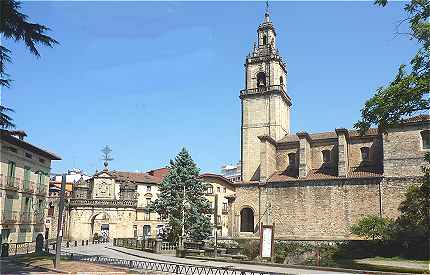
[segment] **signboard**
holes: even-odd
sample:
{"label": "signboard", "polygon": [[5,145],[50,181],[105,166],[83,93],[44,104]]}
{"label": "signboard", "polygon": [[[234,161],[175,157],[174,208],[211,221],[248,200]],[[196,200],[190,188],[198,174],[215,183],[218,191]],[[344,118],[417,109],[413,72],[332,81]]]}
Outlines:
{"label": "signboard", "polygon": [[260,256],[263,258],[272,258],[273,250],[273,238],[274,234],[272,225],[260,225]]}

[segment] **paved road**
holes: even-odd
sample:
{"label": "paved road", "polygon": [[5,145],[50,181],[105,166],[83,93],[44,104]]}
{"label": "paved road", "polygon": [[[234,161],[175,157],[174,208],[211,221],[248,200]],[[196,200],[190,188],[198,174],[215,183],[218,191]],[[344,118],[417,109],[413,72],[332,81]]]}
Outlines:
{"label": "paved road", "polygon": [[157,254],[141,251],[119,247],[114,247],[110,244],[105,243],[103,244],[99,244],[77,247],[64,248],[63,251],[88,255],[96,255],[114,258],[132,260],[140,260],[156,262],[168,262],[181,264],[198,265],[216,267],[225,267],[239,269],[287,274],[347,274],[349,273],[344,273],[329,271],[310,270],[293,268],[279,267],[260,265],[254,265],[235,263],[231,263],[212,261],[201,260],[193,259],[179,258],[172,256]]}

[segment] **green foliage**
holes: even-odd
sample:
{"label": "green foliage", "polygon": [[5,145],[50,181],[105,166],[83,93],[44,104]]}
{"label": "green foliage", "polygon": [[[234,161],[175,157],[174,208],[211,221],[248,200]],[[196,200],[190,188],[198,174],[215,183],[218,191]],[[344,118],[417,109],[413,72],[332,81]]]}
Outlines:
{"label": "green foliage", "polygon": [[372,239],[373,240],[377,239],[382,240],[389,239],[392,233],[392,229],[394,221],[391,219],[383,218],[379,216],[374,215],[370,215],[362,218],[356,224],[352,225],[350,229],[352,233],[358,236]]}
{"label": "green foliage", "polygon": [[249,260],[253,260],[259,256],[259,241],[257,240],[238,240],[239,244],[240,242],[240,247],[242,247],[241,252],[241,254],[246,255]]}
{"label": "green foliage", "polygon": [[[367,101],[361,111],[361,119],[353,126],[363,134],[373,125],[377,125],[380,132],[384,132],[389,128],[398,125],[402,118],[416,114],[430,109],[430,101],[428,97],[430,90],[430,24],[429,20],[430,10],[429,0],[412,0],[405,4],[404,10],[410,15],[406,20],[409,24],[409,28],[410,32],[406,34],[409,38],[417,41],[421,46],[418,51],[409,63],[409,69],[405,64],[400,64],[397,75],[394,78],[387,86],[378,88],[375,95]],[[387,5],[387,0],[378,0],[374,3],[381,6]]]}
{"label": "green foliage", "polygon": [[[150,211],[156,211],[162,219],[168,221],[168,236],[171,241],[177,241],[182,234],[183,216],[183,210],[185,214],[184,220],[185,232],[186,238],[192,240],[202,240],[209,237],[211,230],[210,216],[211,210],[210,203],[205,197],[205,188],[198,178],[199,170],[189,154],[184,147],[174,160],[170,162],[169,172],[160,185],[158,198],[150,207]],[[185,197],[184,194],[184,187],[185,189]]]}
{"label": "green foliage", "polygon": [[[28,16],[20,12],[21,8],[21,4],[19,1],[11,0],[2,0],[0,3],[0,40],[2,37],[16,41],[23,41],[31,53],[37,57],[41,56],[36,46],[40,44],[51,47],[58,43],[56,40],[46,35],[46,32],[50,30],[47,26],[28,21]],[[10,63],[11,59],[10,55],[11,51],[4,46],[0,46],[0,87],[10,87],[11,80],[6,72],[6,63]],[[9,128],[13,128],[16,126],[12,123],[13,119],[4,113],[12,110],[0,105],[0,127],[5,129]]]}
{"label": "green foliage", "polygon": [[[430,227],[430,201],[429,197],[430,191],[430,169],[428,165],[427,167],[422,167],[424,173],[423,182],[420,186],[410,186],[405,196],[405,198],[401,203],[399,207],[401,214],[396,221],[396,231],[398,239],[407,240],[418,240],[429,243]],[[426,153],[425,159],[429,165],[430,163],[430,153]]]}

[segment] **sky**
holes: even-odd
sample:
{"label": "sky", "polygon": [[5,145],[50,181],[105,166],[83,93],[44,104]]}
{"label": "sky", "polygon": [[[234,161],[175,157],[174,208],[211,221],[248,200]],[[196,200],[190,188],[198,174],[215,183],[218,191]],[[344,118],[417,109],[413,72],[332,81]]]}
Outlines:
{"label": "sky", "polygon": [[[63,159],[52,163],[52,172],[59,173],[77,167],[91,174],[103,168],[101,149],[106,145],[111,146],[113,159],[109,169],[129,171],[145,171],[165,166],[185,146],[202,171],[219,173],[221,165],[240,161],[240,90],[244,88],[244,62],[256,38],[256,31],[264,16],[265,2],[23,2],[22,8],[32,21],[46,25],[53,29],[48,33],[61,43],[53,48],[40,47],[41,58],[34,58],[21,43],[5,40],[1,42],[12,51],[13,63],[8,65],[7,70],[13,80],[11,88],[2,90],[1,97],[2,104],[14,109],[13,117],[18,129],[24,130],[28,133],[27,141],[60,155]],[[277,29],[277,46],[287,65],[288,75],[288,94],[292,99],[291,132],[305,131],[312,132],[332,131],[340,127],[351,128],[360,117],[360,109],[376,88],[385,84],[392,79],[400,63],[407,63],[419,46],[405,37],[395,35],[396,26],[405,15],[402,2],[392,2],[385,8],[376,7],[370,2],[270,2],[271,19]]]}

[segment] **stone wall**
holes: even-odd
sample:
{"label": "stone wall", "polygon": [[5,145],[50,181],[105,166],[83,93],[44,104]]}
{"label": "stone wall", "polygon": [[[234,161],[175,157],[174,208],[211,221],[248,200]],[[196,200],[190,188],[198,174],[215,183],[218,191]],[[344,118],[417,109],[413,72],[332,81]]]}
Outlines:
{"label": "stone wall", "polygon": [[404,177],[422,175],[421,166],[426,165],[424,158],[425,153],[430,151],[422,148],[421,131],[429,127],[428,123],[425,125],[410,125],[394,130],[389,131],[383,138],[383,154],[384,176],[389,177]]}
{"label": "stone wall", "polygon": [[[240,210],[247,206],[255,210],[254,221],[256,225],[261,213],[263,223],[275,223],[275,237],[279,239],[328,240],[354,239],[349,230],[350,226],[366,215],[380,215],[391,218],[396,218],[399,214],[398,208],[400,203],[404,198],[405,193],[409,186],[420,184],[420,178],[416,178],[364,179],[344,179],[315,181],[297,181],[285,183],[275,183],[259,188],[257,184],[237,186],[236,191],[237,198],[233,205],[235,217],[234,232],[233,237],[257,237],[258,234],[240,233]],[[263,215],[268,205],[272,208],[265,213],[269,215]]]}

